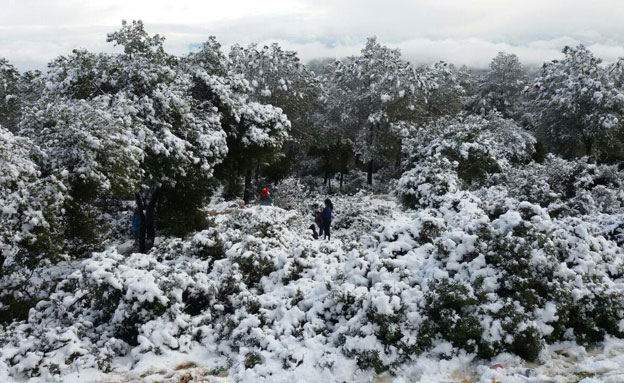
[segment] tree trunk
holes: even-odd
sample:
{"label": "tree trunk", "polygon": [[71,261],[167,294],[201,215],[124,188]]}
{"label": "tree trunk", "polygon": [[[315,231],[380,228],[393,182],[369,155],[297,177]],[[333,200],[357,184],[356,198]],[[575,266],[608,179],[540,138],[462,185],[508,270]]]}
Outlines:
{"label": "tree trunk", "polygon": [[367,183],[368,185],[372,185],[373,177],[373,162],[371,159],[368,163],[367,176]]}
{"label": "tree trunk", "polygon": [[252,172],[250,168],[246,171],[244,189],[244,194],[243,199],[245,203],[245,205],[248,205],[251,200],[252,196],[251,183],[252,176]]}
{"label": "tree trunk", "polygon": [[332,194],[331,177],[331,173],[329,173],[328,176],[328,190],[329,194]]}
{"label": "tree trunk", "polygon": [[329,180],[329,161],[327,158],[325,161],[324,184],[324,185],[328,185],[327,184]]}
{"label": "tree trunk", "polygon": [[259,162],[258,160],[255,172],[255,183],[257,184],[259,180],[260,166]]}
{"label": "tree trunk", "polygon": [[159,197],[160,187],[157,186],[151,196],[147,205],[146,206],[139,192],[135,194],[137,205],[139,211],[139,215],[141,219],[141,223],[139,235],[139,252],[145,253],[153,247],[155,240],[155,228],[154,211]]}
{"label": "tree trunk", "polygon": [[342,170],[340,173],[340,190],[342,190],[343,186],[343,181],[344,173]]}
{"label": "tree trunk", "polygon": [[589,138],[585,140],[585,153],[587,157],[588,155],[588,159],[591,163],[592,149],[593,151],[593,140]]}

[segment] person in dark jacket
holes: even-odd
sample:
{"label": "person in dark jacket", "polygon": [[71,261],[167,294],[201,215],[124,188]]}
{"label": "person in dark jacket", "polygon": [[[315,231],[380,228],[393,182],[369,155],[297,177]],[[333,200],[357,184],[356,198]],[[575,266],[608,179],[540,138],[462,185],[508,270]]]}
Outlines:
{"label": "person in dark jacket", "polygon": [[322,212],[321,215],[322,232],[324,237],[330,240],[330,227],[332,219],[333,204],[329,198],[324,201],[325,207]]}

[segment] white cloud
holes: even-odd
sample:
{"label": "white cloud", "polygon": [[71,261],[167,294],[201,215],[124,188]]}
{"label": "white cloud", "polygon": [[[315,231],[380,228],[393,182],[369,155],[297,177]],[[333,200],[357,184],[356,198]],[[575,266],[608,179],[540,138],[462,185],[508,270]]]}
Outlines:
{"label": "white cloud", "polygon": [[412,0],[261,0],[189,0],[185,1],[125,0],[0,0],[0,56],[6,57],[23,69],[43,68],[48,61],[77,47],[100,51],[114,49],[105,43],[106,33],[118,28],[121,19],[142,19],[150,32],[167,36],[166,48],[177,55],[187,52],[190,44],[203,42],[210,35],[215,35],[223,44],[278,41],[287,48],[299,51],[303,60],[329,56],[339,57],[356,53],[364,44],[366,37],[376,35],[381,42],[401,48],[407,60],[419,63],[441,60],[484,68],[498,51],[516,52],[524,63],[536,65],[559,56],[563,46],[583,43],[608,62],[624,55],[624,25],[621,21],[624,5],[621,0],[523,0]]}

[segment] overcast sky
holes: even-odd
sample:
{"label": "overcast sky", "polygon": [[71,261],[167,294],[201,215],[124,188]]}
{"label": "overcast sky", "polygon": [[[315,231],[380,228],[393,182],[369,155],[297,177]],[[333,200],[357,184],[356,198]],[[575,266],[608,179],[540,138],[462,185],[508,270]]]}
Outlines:
{"label": "overcast sky", "polygon": [[566,45],[586,44],[598,56],[609,62],[624,56],[624,0],[363,0],[119,0],[0,0],[0,57],[5,57],[21,69],[43,69],[50,59],[79,47],[95,51],[112,51],[112,47],[105,42],[106,34],[119,28],[121,20],[142,19],[150,33],[158,33],[166,37],[166,49],[180,55],[214,35],[226,47],[236,42],[245,45],[252,42],[264,43],[276,41],[288,49],[297,50],[304,61],[317,57],[341,57],[358,53],[368,36],[377,36],[382,43],[401,49],[405,58],[414,63],[427,63],[439,60],[476,67],[486,67],[498,51],[516,53],[524,64],[535,65],[559,57],[561,49]]}

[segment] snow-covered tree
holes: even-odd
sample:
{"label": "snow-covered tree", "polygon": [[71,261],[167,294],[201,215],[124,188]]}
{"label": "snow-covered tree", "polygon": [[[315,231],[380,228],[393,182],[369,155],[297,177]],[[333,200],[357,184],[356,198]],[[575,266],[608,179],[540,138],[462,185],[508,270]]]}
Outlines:
{"label": "snow-covered tree", "polygon": [[[606,148],[602,151],[600,161],[613,163],[615,162],[624,160],[624,124],[621,124],[620,128],[615,131],[613,135],[613,139],[606,144]],[[623,92],[624,92],[624,58],[620,58],[619,60],[607,67],[610,76],[616,88]]]}
{"label": "snow-covered tree", "polygon": [[[21,254],[21,247],[32,249],[37,246],[40,251],[53,255],[58,246],[51,244],[58,224],[57,220],[61,215],[62,204],[65,199],[65,187],[55,175],[44,176],[42,170],[37,164],[39,157],[45,156],[32,141],[24,137],[16,136],[0,126],[0,213],[3,223],[0,230],[0,253],[3,261],[10,260],[15,263],[15,257]],[[23,259],[24,262],[32,265],[36,263],[34,259]],[[1,269],[4,262],[0,262]]]}
{"label": "snow-covered tree", "polygon": [[521,104],[523,101],[523,90],[527,84],[528,79],[525,71],[516,55],[499,52],[497,56],[492,59],[489,70],[485,74],[477,86],[477,92],[471,104],[471,108],[474,112],[481,113],[486,113],[492,110],[496,110],[501,113],[503,117],[519,119],[522,111]]}
{"label": "snow-covered tree", "polygon": [[368,183],[372,185],[372,175],[375,168],[375,162],[380,162],[391,152],[396,151],[398,143],[394,136],[390,127],[395,120],[396,114],[405,114],[402,119],[410,119],[419,115],[418,106],[415,101],[416,91],[415,72],[402,58],[399,50],[380,45],[375,38],[370,38],[360,55],[336,66],[333,82],[339,87],[344,89],[343,93],[345,97],[343,105],[347,108],[341,114],[344,123],[354,134],[355,151],[360,161],[367,164]]}
{"label": "snow-covered tree", "polygon": [[32,107],[27,108],[21,121],[22,132],[30,138],[32,142],[43,150],[45,157],[39,161],[43,171],[62,179],[68,188],[67,192],[72,201],[66,205],[67,216],[65,220],[68,243],[72,239],[78,242],[72,248],[79,253],[98,248],[101,244],[108,233],[105,229],[108,225],[101,215],[104,199],[116,198],[120,199],[133,194],[137,189],[143,174],[141,167],[144,155],[135,125],[134,106],[122,97],[106,95],[87,100],[75,99],[44,100]]}
{"label": "snow-covered tree", "polygon": [[[290,125],[287,117],[280,108],[255,101],[261,98],[256,89],[242,74],[232,73],[228,67],[228,62],[221,52],[219,44],[212,38],[205,43],[200,51],[192,53],[188,58],[188,70],[193,79],[193,95],[203,108],[216,108],[219,113],[219,122],[226,136],[228,152],[222,163],[218,166],[216,176],[229,186],[230,192],[238,192],[238,180],[244,179],[243,199],[248,203],[254,195],[251,186],[252,171],[261,163],[269,163],[274,161],[287,138]],[[266,60],[260,60],[254,64],[252,61],[250,65],[264,65]]]}
{"label": "snow-covered tree", "polygon": [[[238,45],[233,46],[229,54],[230,68],[233,73],[242,75],[249,83],[251,90],[250,96],[255,101],[280,107],[288,117],[294,129],[305,129],[305,117],[319,95],[319,82],[314,73],[309,70],[300,62],[296,52],[284,50],[276,43],[258,48],[257,44],[252,44],[245,48]],[[297,130],[293,130],[293,134],[298,134]]]}
{"label": "snow-covered tree", "polygon": [[61,180],[52,174],[46,175],[37,164],[44,154],[40,152],[35,144],[27,138],[15,136],[0,126],[0,219],[1,223],[0,228],[0,317],[2,321],[19,317],[24,317],[36,298],[29,295],[26,291],[34,269],[43,261],[56,261],[63,250],[64,234],[62,222],[63,210],[67,198],[65,187]]}
{"label": "snow-covered tree", "polygon": [[528,91],[533,119],[541,136],[552,149],[568,155],[585,155],[591,157],[599,155],[602,149],[600,144],[608,142],[622,126],[624,113],[624,92],[617,88],[608,70],[601,65],[601,60],[597,58],[585,47],[581,45],[575,48],[567,47],[563,50],[564,56],[563,60],[555,60],[544,65]]}
{"label": "snow-covered tree", "polygon": [[0,58],[0,125],[14,132],[16,131],[19,118],[20,98],[19,85],[20,75],[16,68],[12,65],[4,58]]}
{"label": "snow-covered tree", "polygon": [[340,172],[342,179],[346,172],[353,168],[355,159],[354,152],[354,143],[357,132],[349,125],[344,123],[345,117],[344,113],[350,106],[347,90],[338,83],[333,76],[338,66],[343,64],[335,60],[325,63],[324,75],[320,78],[323,85],[323,94],[322,101],[310,119],[311,125],[309,131],[311,144],[307,153],[309,158],[308,171],[324,174],[324,184],[331,186],[331,172]]}
{"label": "snow-covered tree", "polygon": [[468,79],[468,74],[466,69],[457,69],[454,65],[441,61],[430,65],[417,67],[416,70],[422,78],[421,81],[425,86],[424,90],[421,94],[421,102],[425,114],[421,119],[428,122],[443,116],[453,116],[460,112],[463,106],[465,94],[464,84]]}
{"label": "snow-covered tree", "polygon": [[190,176],[191,171],[196,171],[203,177],[211,177],[215,165],[226,154],[225,137],[220,125],[218,111],[199,102],[192,93],[194,84],[192,76],[181,67],[177,58],[165,53],[162,44],[164,39],[157,35],[151,36],[144,31],[142,23],[138,21],[131,26],[125,23],[120,31],[109,35],[108,40],[124,47],[124,54],[116,56],[111,72],[119,76],[114,82],[130,99],[135,100],[139,120],[148,131],[144,139],[144,149],[147,155],[145,170],[148,178],[153,178],[158,182],[167,184],[173,187],[179,177]]}
{"label": "snow-covered tree", "polygon": [[57,103],[47,103],[28,110],[22,121],[23,132],[30,137],[36,145],[45,149],[46,157],[44,161],[46,171],[50,173],[67,173],[66,177],[71,185],[82,184],[93,184],[99,192],[107,192],[118,196],[131,195],[136,189],[138,180],[142,179],[142,171],[140,167],[144,154],[140,147],[134,122],[134,105],[124,98],[105,95],[88,100],[61,100]]}
{"label": "snow-covered tree", "polygon": [[[120,30],[108,36],[108,41],[123,46],[124,53],[109,55],[78,51],[69,56],[59,58],[50,66],[44,94],[44,103],[61,99],[74,100],[93,100],[99,109],[96,114],[112,114],[112,118],[122,118],[114,123],[126,127],[125,150],[135,146],[140,149],[140,170],[134,171],[131,180],[139,178],[142,188],[134,191],[152,191],[157,187],[161,188],[161,204],[159,220],[164,228],[179,232],[197,226],[198,208],[209,195],[214,166],[222,160],[227,152],[226,135],[221,126],[219,111],[195,98],[193,76],[180,63],[179,59],[166,53],[162,45],[163,37],[149,35],[139,20],[131,24],[124,22]],[[115,116],[115,108],[126,110]]]}
{"label": "snow-covered tree", "polygon": [[449,77],[448,67],[436,66],[427,70],[413,68],[410,64],[402,60],[400,51],[383,46],[374,38],[370,38],[359,56],[349,58],[343,62],[336,63],[328,85],[330,94],[329,101],[333,108],[339,109],[331,113],[341,119],[334,124],[339,124],[354,137],[355,152],[361,162],[366,163],[368,175],[367,183],[372,184],[372,174],[376,166],[389,159],[392,163],[397,163],[401,137],[409,126],[420,124],[430,118],[434,118],[435,109],[426,111],[427,97],[440,87],[440,77]]}
{"label": "snow-covered tree", "polygon": [[273,175],[277,178],[286,174],[301,161],[309,146],[313,144],[313,136],[310,130],[312,115],[320,106],[321,87],[316,75],[300,62],[296,52],[283,49],[276,43],[259,48],[255,43],[245,47],[234,45],[229,52],[229,69],[235,74],[241,75],[248,81],[251,90],[249,94],[251,100],[281,108],[288,118],[291,124],[290,136],[282,150],[273,157],[265,156],[258,165],[262,164],[267,175]]}

